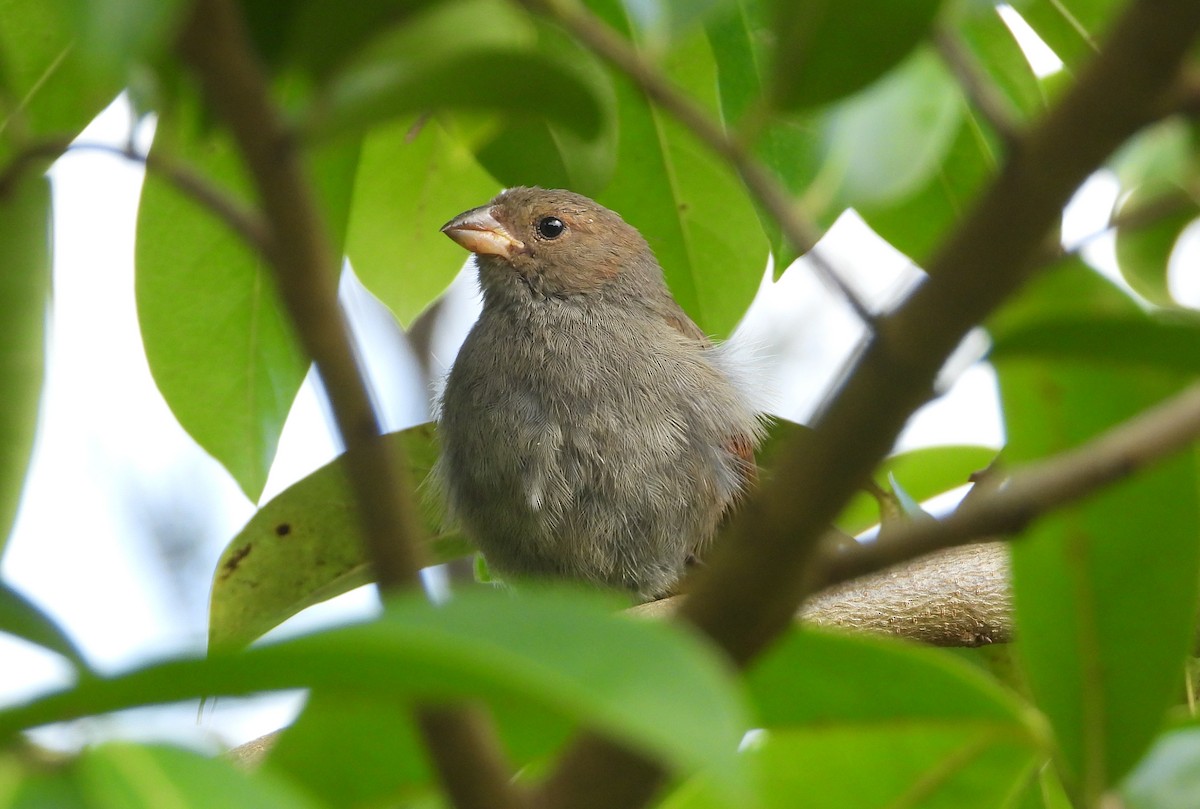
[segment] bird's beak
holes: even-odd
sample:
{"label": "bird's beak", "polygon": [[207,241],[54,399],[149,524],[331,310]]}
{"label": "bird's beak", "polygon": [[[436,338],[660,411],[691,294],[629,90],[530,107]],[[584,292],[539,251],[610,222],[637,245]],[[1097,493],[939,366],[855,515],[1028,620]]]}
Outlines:
{"label": "bird's beak", "polygon": [[444,225],[440,230],[460,245],[473,253],[484,255],[494,255],[508,259],[525,250],[525,244],[512,236],[492,214],[490,206],[483,206],[462,213]]}

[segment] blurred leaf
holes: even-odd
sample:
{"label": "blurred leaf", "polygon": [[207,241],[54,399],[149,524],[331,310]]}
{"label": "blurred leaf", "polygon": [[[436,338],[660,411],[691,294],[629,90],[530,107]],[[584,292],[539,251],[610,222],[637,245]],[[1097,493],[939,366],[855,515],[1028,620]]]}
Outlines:
{"label": "blurred leaf", "polygon": [[1064,63],[1069,70],[1075,71],[1097,52],[1103,34],[1114,17],[1116,10],[1122,7],[1120,0],[1022,0],[1012,4],[1038,35]]}
{"label": "blurred leaf", "polygon": [[1200,374],[1200,316],[1187,315],[1154,317],[1132,313],[1125,317],[1101,315],[1091,319],[1070,316],[1059,319],[1048,318],[1005,331],[996,336],[990,354],[993,360],[1006,361],[1012,359],[1043,359],[1087,364],[1092,367],[1110,368],[1123,367],[1164,370],[1188,374]]}
{"label": "blurred leaf", "polygon": [[[306,607],[341,594],[374,580],[360,545],[361,525],[344,471],[344,454],[296,483],[262,506],[223,551],[215,572],[210,603],[209,644],[212,649],[235,648],[245,645]],[[383,437],[388,446],[403,447],[408,460],[410,477],[415,481],[426,480],[439,451],[433,424],[425,424]],[[430,496],[423,501],[423,516],[426,532],[434,540],[426,552],[432,565],[471,553],[472,547],[461,535],[445,532],[438,498]]]}
{"label": "blurred leaf", "polygon": [[169,746],[111,742],[85,751],[71,767],[79,791],[90,809],[224,809],[228,807],[253,807],[257,809],[315,809],[320,805],[293,786],[268,774],[243,772],[230,762]]}
{"label": "blurred leaf", "polygon": [[578,76],[569,64],[542,53],[511,49],[474,50],[425,63],[402,65],[372,64],[369,70],[348,71],[333,83],[304,126],[309,135],[321,138],[368,127],[401,116],[444,110],[495,111],[519,119],[553,121],[586,138],[595,137],[600,131],[605,115],[589,84]]}
{"label": "blurred leaf", "polygon": [[1200,726],[1192,725],[1167,731],[1158,738],[1147,754],[1121,785],[1120,791],[1128,809],[1193,809],[1200,791]]}
{"label": "blurred leaf", "polygon": [[721,13],[725,8],[737,4],[738,0],[621,0],[630,21],[640,37],[654,50],[667,48],[671,40],[692,32],[695,27],[706,20]]}
{"label": "blurred leaf", "polygon": [[414,723],[412,705],[400,694],[391,700],[379,693],[360,694],[345,690],[327,691],[319,690],[311,693],[302,713],[283,733],[269,752],[263,769],[286,778],[332,806],[345,807],[403,805],[400,799],[429,788],[434,782],[422,740]]}
{"label": "blurred leaf", "polygon": [[5,156],[8,145],[28,137],[75,135],[113,100],[122,88],[122,75],[93,63],[77,45],[83,26],[83,6],[71,0],[0,0],[0,113],[0,156]]}
{"label": "blurred leaf", "polygon": [[899,806],[918,806],[922,809],[958,809],[962,807],[1001,806],[1037,761],[1029,748],[1002,731],[923,724],[889,726],[846,725],[770,731],[750,744],[747,754],[759,771],[768,808],[789,809],[800,805],[817,809],[888,809]]}
{"label": "blurred leaf", "polygon": [[428,8],[439,4],[438,0],[358,0],[348,3],[343,0],[305,0],[283,4],[275,0],[241,0],[256,41],[274,60],[277,66],[296,64],[319,78],[324,78],[358,53],[373,40],[385,35],[388,30],[407,26]]}
{"label": "blurred leaf", "polygon": [[[281,428],[309,364],[300,353],[277,298],[271,274],[258,255],[216,218],[153,173],[147,176],[140,201],[136,250],[136,288],[139,322],[153,378],[179,422],[198,443],[224,465],[252,501],[259,497],[273,458]],[[220,133],[200,134],[195,118],[181,106],[158,121],[153,152],[184,160],[236,201],[249,196],[237,154]],[[312,153],[311,178],[327,217],[335,249],[341,250],[357,157],[357,144],[344,142]]]}
{"label": "blurred leaf", "polygon": [[52,259],[51,250],[51,201],[49,180],[36,175],[20,180],[0,197],[0,389],[4,392],[0,400],[0,559],[15,520],[33,447],[43,380],[44,338]]}
{"label": "blurred leaf", "polygon": [[[729,13],[713,17],[705,27],[716,64],[721,116],[727,128],[734,129],[748,112],[756,113],[768,80],[769,56],[766,49],[771,34],[762,20],[760,4],[751,0],[743,0]],[[775,115],[764,121],[753,143],[754,153],[792,193],[800,193],[816,174],[820,161],[819,116],[798,114],[785,118]],[[770,240],[777,275],[782,273],[797,256],[795,249],[783,241],[781,229],[770,214],[758,207],[760,221]]]}
{"label": "blurred leaf", "polygon": [[901,3],[881,0],[775,0],[775,31],[776,46],[771,97],[776,106],[791,109],[820,105],[841,98],[867,86],[898,64],[924,39],[941,5],[941,0],[909,0]]}
{"label": "blurred leaf", "polygon": [[[1116,257],[1122,276],[1138,294],[1152,303],[1162,306],[1178,306],[1170,292],[1168,278],[1169,263],[1175,247],[1184,230],[1200,217],[1200,205],[1182,203],[1179,210],[1159,218],[1152,223],[1138,227],[1118,228],[1116,234]],[[1123,209],[1134,210],[1141,200],[1135,199],[1144,195],[1135,194]]]}
{"label": "blurred leaf", "polygon": [[921,264],[941,242],[948,232],[971,207],[976,194],[996,171],[998,156],[976,118],[968,113],[958,126],[956,134],[940,164],[928,178],[923,187],[899,199],[886,200],[879,204],[859,203],[855,208],[872,229],[896,248]]}
{"label": "blurred leaf", "polygon": [[60,655],[73,664],[78,671],[85,672],[91,670],[81,652],[54,620],[21,593],[0,580],[0,631],[22,639]]}
{"label": "blurred leaf", "polygon": [[[887,459],[878,467],[874,475],[876,483],[882,487],[888,485],[888,479],[893,477],[902,484],[909,496],[919,502],[968,484],[971,474],[987,468],[995,459],[998,450],[982,446],[960,445],[945,445],[914,450],[898,454]],[[873,497],[863,492],[855,496],[836,521],[837,527],[850,534],[857,534],[879,523],[879,508]]]}
{"label": "blurred leaf", "polygon": [[[981,672],[938,650],[877,638],[803,630],[793,631],[752,669],[747,678],[764,734],[749,741],[749,756],[760,768],[770,806],[865,807],[917,806],[944,807],[998,805],[1029,768],[1047,755],[1035,718],[1018,700]],[[871,777],[861,775],[867,766]]]}
{"label": "blurred leaf", "polygon": [[1029,122],[1045,110],[1047,100],[1039,81],[1020,45],[1000,16],[994,3],[967,0],[951,4],[949,8],[953,13],[953,30],[961,36],[964,44],[991,86],[998,92],[1021,122]]}
{"label": "blurred leaf", "polygon": [[919,51],[879,83],[830,110],[823,128],[824,156],[820,170],[803,196],[807,209],[820,212],[823,219],[831,221],[847,207],[878,204],[906,197],[918,191],[936,172],[955,141],[965,109],[958,86],[937,57],[928,49]]}
{"label": "blurred leaf", "polygon": [[536,25],[537,49],[565,64],[569,64],[600,105],[603,116],[600,131],[593,137],[584,137],[563,124],[544,118],[522,120],[502,119],[497,130],[479,138],[474,148],[481,163],[503,186],[536,185],[548,188],[567,188],[591,197],[599,195],[611,180],[617,161],[618,126],[615,90],[612,77],[593,55],[556,28],[546,24]]}
{"label": "blurred leaf", "polygon": [[[1067,780],[1089,801],[1117,782],[1145,751],[1174,698],[1184,659],[1193,642],[1200,560],[1200,506],[1195,458],[1186,452],[1090,498],[1085,503],[1045,517],[1013,549],[1014,602],[1024,670],[1034,696],[1054,727]],[[1038,356],[1010,353],[995,357],[1009,440],[1004,457],[1014,464],[1044,458],[1070,448],[1127,419],[1179,389],[1193,374],[1103,360],[1099,355],[1085,365],[1074,353],[1086,339],[1056,355],[1049,350]],[[1016,309],[1053,311],[1064,300],[1074,300],[1076,312],[1083,314],[1079,301],[1092,301],[1097,314],[1122,309],[1127,319],[1139,319],[1137,305],[1095,274],[1066,271],[1049,283],[1034,284],[1017,299]],[[1013,325],[993,327],[999,345],[1013,334]],[[1143,334],[1135,351],[1154,354]],[[1054,296],[1030,303],[1051,290]]]}
{"label": "blurred leaf", "polygon": [[[599,201],[622,215],[643,234],[656,254],[676,299],[706,333],[722,337],[730,334],[755,295],[767,265],[768,246],[754,209],[740,181],[726,165],[692,138],[686,129],[648,103],[643,93],[622,78],[616,82],[620,127],[619,158],[613,179]],[[715,68],[711,52],[700,31],[675,47],[663,65],[672,79],[696,101],[712,112],[717,109]],[[608,23],[627,33],[628,22],[610,0],[597,0],[595,5]]]}
{"label": "blurred leaf", "polygon": [[799,726],[833,726],[840,723],[869,724],[934,723],[944,727],[955,724],[1003,732],[1009,739],[1039,745],[1036,722],[1017,698],[986,675],[941,650],[874,636],[842,634],[805,627],[791,631],[751,668],[746,681],[757,712],[757,723],[768,730]]}
{"label": "blurred leaf", "polygon": [[176,660],[148,666],[117,677],[84,681],[73,688],[0,711],[0,739],[28,727],[135,706],[191,699],[201,695],[240,694],[304,687],[381,696],[389,706],[398,696],[427,699],[460,698],[514,704],[526,702],[548,709],[655,756],[680,775],[704,770],[732,806],[751,804],[744,768],[735,751],[749,720],[726,662],[687,631],[663,622],[637,620],[614,613],[614,599],[593,593],[531,588],[518,593],[490,590],[465,593],[438,607],[412,596],[394,601],[379,620],[228,654],[216,653],[203,660]]}
{"label": "blurred leaf", "polygon": [[441,226],[460,211],[487,201],[498,189],[496,182],[476,163],[472,154],[447,134],[436,120],[411,120],[373,129],[366,138],[358,168],[346,249],[355,272],[365,286],[387,306],[405,328],[434,300],[461,270],[467,257],[463,250],[439,231]]}
{"label": "blurred leaf", "polygon": [[1122,193],[1113,216],[1124,218],[1141,211],[1143,217],[1148,211],[1156,215],[1134,227],[1118,227],[1116,235],[1117,261],[1123,276],[1133,289],[1152,303],[1170,307],[1178,306],[1169,293],[1167,273],[1171,254],[1183,230],[1200,215],[1200,204],[1192,193],[1200,178],[1200,162],[1197,158],[1194,127],[1172,118],[1144,130],[1125,144],[1108,163],[1121,183]]}
{"label": "blurred leaf", "polygon": [[148,61],[157,61],[170,52],[174,45],[176,32],[188,5],[181,0],[86,0],[82,5],[84,10],[83,29],[78,44],[91,69],[127,78],[132,68],[141,66]]}

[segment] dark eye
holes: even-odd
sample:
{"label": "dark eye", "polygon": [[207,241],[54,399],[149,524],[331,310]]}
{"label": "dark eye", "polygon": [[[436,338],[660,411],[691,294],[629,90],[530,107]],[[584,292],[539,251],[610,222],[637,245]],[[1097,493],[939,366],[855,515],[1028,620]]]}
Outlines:
{"label": "dark eye", "polygon": [[560,236],[565,230],[565,225],[558,217],[548,216],[539,220],[536,226],[538,235],[547,240],[553,240]]}

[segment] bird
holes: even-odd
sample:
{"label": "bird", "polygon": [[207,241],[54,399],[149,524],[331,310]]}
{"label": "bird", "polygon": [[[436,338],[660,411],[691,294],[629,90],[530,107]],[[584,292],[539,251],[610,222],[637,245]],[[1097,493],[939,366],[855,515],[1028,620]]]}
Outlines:
{"label": "bird", "polygon": [[721,524],[756,479],[754,451],[763,431],[763,418],[731,352],[713,343],[672,297],[659,264],[645,238],[616,213],[580,194],[560,189],[514,187],[446,222],[441,231],[475,256],[483,308],[448,372],[436,409],[441,450],[433,475],[447,502],[449,516],[476,543],[491,570],[504,579],[563,579],[624,591],[645,602],[673,594],[688,569],[702,559]]}

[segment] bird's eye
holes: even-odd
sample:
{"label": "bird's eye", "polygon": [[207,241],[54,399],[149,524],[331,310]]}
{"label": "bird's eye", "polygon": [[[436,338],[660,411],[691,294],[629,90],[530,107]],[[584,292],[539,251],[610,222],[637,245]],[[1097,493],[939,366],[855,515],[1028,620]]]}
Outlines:
{"label": "bird's eye", "polygon": [[558,217],[548,216],[539,220],[536,227],[538,235],[545,239],[550,240],[558,238],[565,230],[565,225]]}

